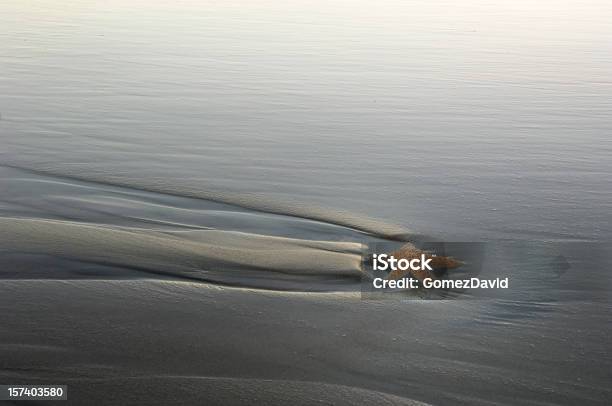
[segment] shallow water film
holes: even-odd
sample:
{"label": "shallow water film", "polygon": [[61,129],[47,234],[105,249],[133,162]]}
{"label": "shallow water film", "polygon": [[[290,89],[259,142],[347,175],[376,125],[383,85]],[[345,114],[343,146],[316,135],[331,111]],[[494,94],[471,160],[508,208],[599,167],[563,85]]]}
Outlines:
{"label": "shallow water film", "polygon": [[[0,0],[0,385],[65,385],[68,405],[326,404],[485,405],[608,405],[612,403],[612,276],[612,79],[612,4],[608,1],[360,1],[100,1]],[[372,256],[382,253],[409,260],[431,258],[432,269],[382,271],[373,267]],[[508,288],[423,288],[425,278],[437,281],[508,280]],[[378,292],[375,278],[389,282],[412,277],[419,287]],[[46,404],[44,399],[9,399],[0,387],[0,404]]]}

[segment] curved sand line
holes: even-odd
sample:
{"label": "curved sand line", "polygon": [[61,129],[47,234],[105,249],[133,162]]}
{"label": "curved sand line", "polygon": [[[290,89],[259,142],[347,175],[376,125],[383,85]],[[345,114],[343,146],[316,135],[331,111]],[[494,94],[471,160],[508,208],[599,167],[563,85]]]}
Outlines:
{"label": "curved sand line", "polygon": [[58,177],[78,181],[95,183],[108,186],[120,187],[181,197],[192,198],[227,204],[242,208],[254,210],[266,213],[291,216],[328,223],[353,229],[371,235],[391,240],[407,241],[410,232],[404,228],[378,220],[352,214],[310,205],[305,205],[287,201],[283,202],[274,201],[253,193],[235,193],[224,191],[210,191],[183,184],[179,186],[175,184],[161,183],[145,179],[128,179],[107,174],[94,172],[70,173],[43,165],[39,165],[35,168],[3,163],[2,166],[41,175]]}
{"label": "curved sand line", "polygon": [[[364,275],[361,269],[361,244],[352,242],[336,242],[305,240],[267,236],[230,231],[210,230],[189,231],[189,239],[176,234],[87,224],[65,221],[13,218],[0,218],[0,236],[3,251],[28,255],[40,255],[130,269],[170,277],[249,287],[265,287],[269,281],[307,281],[333,279],[355,283]],[[309,283],[294,286],[296,290],[309,290]],[[253,277],[261,281],[253,286]]]}

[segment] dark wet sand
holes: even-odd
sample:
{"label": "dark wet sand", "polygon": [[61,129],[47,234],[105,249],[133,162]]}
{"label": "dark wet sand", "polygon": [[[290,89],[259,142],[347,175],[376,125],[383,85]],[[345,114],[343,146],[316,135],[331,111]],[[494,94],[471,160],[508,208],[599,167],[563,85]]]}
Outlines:
{"label": "dark wet sand", "polygon": [[[12,215],[1,217],[0,310],[0,381],[13,384],[42,383],[69,385],[69,404],[264,404],[425,404],[443,405],[528,404],[605,405],[610,396],[609,330],[611,323],[607,248],[603,244],[568,242],[564,243],[506,242],[488,246],[484,267],[491,276],[511,269],[512,288],[506,292],[462,294],[448,300],[423,300],[415,295],[386,300],[363,300],[360,291],[362,245],[382,241],[357,230],[295,217],[250,211],[224,204],[37,175],[6,168],[2,185],[11,187],[11,195],[3,195],[3,211]],[[590,279],[573,269],[559,277],[548,261],[562,251],[569,262],[590,268]],[[37,185],[36,200],[28,200],[33,185]]]}
{"label": "dark wet sand", "polygon": [[[184,282],[126,281],[4,281],[0,307],[3,317],[1,343],[2,382],[69,384],[69,404],[251,404],[257,401],[274,404],[310,404],[318,402],[334,404],[410,404],[413,399],[435,404],[604,404],[609,397],[609,367],[607,335],[591,327],[610,325],[609,306],[602,310],[602,304],[568,303],[564,304],[507,302],[493,305],[457,301],[367,302],[352,294],[278,293],[223,288]],[[496,316],[494,306],[529,309],[532,314],[506,321]]]}

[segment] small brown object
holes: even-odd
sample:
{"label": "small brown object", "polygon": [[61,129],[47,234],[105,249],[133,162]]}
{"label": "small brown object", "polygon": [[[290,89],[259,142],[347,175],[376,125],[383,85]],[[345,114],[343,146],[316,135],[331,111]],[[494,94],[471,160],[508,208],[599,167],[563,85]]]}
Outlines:
{"label": "small brown object", "polygon": [[[427,251],[420,250],[413,245],[408,243],[390,254],[397,259],[405,259],[410,260],[420,258],[423,253],[427,259],[431,259],[430,266],[435,270],[455,269],[463,264],[461,262],[451,257],[442,256],[438,256]],[[435,275],[430,270],[401,270],[397,269],[389,273],[388,279],[400,279],[409,275],[421,281],[426,278],[436,279]]]}

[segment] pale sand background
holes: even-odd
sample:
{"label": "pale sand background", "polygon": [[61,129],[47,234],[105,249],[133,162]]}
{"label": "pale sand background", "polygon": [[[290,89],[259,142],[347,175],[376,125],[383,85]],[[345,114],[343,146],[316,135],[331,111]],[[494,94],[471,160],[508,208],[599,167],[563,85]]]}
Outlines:
{"label": "pale sand background", "polygon": [[[70,404],[273,403],[408,403],[418,401],[436,405],[609,404],[612,361],[610,354],[610,257],[612,184],[612,102],[612,6],[606,1],[342,2],[338,1],[178,2],[82,1],[0,2],[0,383],[48,382],[69,385]],[[362,247],[397,237],[486,243],[483,274],[512,277],[512,288],[505,292],[477,292],[442,301],[364,301],[359,297]]]}

